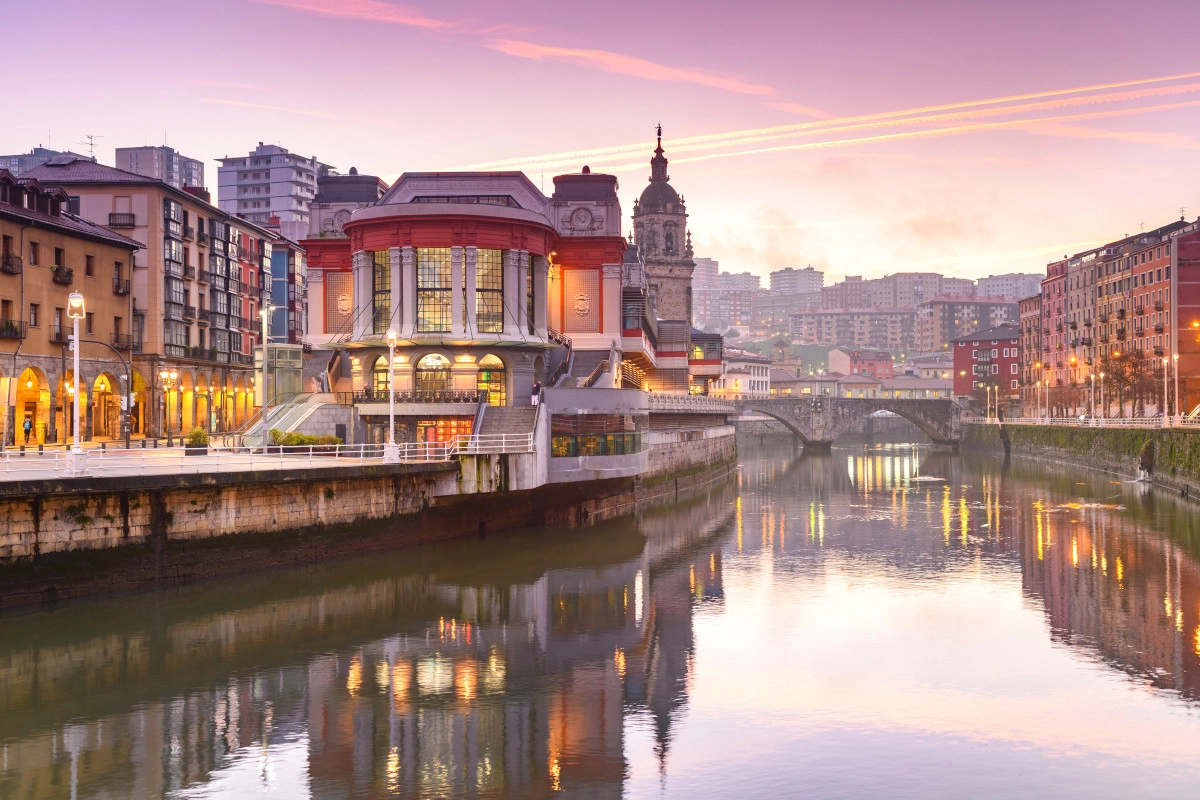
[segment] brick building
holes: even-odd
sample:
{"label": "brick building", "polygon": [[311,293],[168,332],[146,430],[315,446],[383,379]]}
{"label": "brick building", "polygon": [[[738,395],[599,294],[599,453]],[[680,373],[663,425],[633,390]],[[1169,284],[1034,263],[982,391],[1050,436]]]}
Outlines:
{"label": "brick building", "polygon": [[953,343],[954,361],[954,395],[966,396],[989,387],[1005,398],[1012,399],[1018,397],[1020,374],[1020,330],[1016,324],[1007,324],[978,331],[955,339]]}

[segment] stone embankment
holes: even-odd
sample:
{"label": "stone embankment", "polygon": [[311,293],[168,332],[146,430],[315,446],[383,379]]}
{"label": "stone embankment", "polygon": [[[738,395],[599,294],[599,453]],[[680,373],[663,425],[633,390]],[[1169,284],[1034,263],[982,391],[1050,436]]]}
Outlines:
{"label": "stone embankment", "polygon": [[1035,457],[1105,471],[1130,479],[1138,478],[1144,469],[1156,485],[1176,491],[1184,495],[1200,497],[1200,431],[1188,429],[1116,428],[1035,425],[966,424],[962,430],[962,448]]}
{"label": "stone embankment", "polygon": [[452,464],[380,465],[296,470],[13,482],[0,485],[0,609],[36,605],[188,583],[207,578],[325,560],[417,543],[526,527],[582,525],[630,513],[641,501],[665,497],[725,476],[737,462],[732,428],[720,435],[703,431],[654,432],[649,440],[651,470],[640,476],[506,490],[501,486],[481,491],[477,480],[463,479],[479,473],[508,474],[507,455],[464,457]]}

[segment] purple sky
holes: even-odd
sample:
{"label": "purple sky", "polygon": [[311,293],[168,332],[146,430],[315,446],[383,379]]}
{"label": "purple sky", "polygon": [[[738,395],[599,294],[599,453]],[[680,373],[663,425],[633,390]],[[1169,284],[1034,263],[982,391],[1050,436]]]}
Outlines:
{"label": "purple sky", "polygon": [[215,157],[246,152],[260,140],[391,179],[403,171],[479,167],[524,169],[536,184],[585,164],[619,174],[626,214],[648,177],[654,122],[662,120],[673,183],[687,198],[697,255],[719,258],[723,269],[758,272],[811,263],[834,276],[932,268],[970,277],[1005,271],[1040,271],[1050,258],[1187,214],[1199,215],[1200,79],[1200,69],[1192,2],[822,2],[496,3],[478,2],[399,4],[378,0],[235,0],[85,2],[16,3],[6,14],[17,55],[4,91],[9,113],[0,129],[0,152],[22,152],[37,144],[81,150],[84,134],[98,134],[97,156],[112,164],[114,146],[167,143],[188,155],[209,160],[209,187],[216,191]]}

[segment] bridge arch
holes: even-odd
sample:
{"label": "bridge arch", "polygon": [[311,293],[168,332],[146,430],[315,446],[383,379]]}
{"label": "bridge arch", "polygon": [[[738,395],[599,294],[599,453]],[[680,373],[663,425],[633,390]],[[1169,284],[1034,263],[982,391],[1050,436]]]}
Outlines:
{"label": "bridge arch", "polygon": [[958,408],[952,399],[848,398],[821,396],[784,399],[750,399],[737,402],[739,414],[753,411],[764,414],[783,423],[807,445],[817,443],[827,446],[858,421],[881,411],[888,411],[913,423],[935,443],[955,443],[958,438]]}

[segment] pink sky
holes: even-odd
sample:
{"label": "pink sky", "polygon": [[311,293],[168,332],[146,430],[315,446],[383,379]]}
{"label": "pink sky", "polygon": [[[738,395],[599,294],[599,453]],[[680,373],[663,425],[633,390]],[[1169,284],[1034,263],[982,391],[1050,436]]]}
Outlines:
{"label": "pink sky", "polygon": [[391,179],[401,172],[472,167],[522,169],[550,192],[552,175],[589,166],[619,174],[627,216],[648,175],[654,122],[662,121],[673,184],[686,196],[697,255],[718,258],[724,270],[759,272],[811,263],[833,277],[929,268],[969,277],[1009,271],[1041,271],[1048,259],[1176,218],[1200,214],[1200,55],[1194,44],[1194,5],[1186,2],[826,2],[494,3],[392,3],[385,0],[209,0],[202,5],[145,0],[101,3],[17,3],[6,15],[17,52],[5,89],[7,116],[0,130],[0,152],[22,152],[37,144],[81,150],[84,134],[98,134],[97,156],[111,164],[115,146],[166,143],[209,163],[208,184],[216,190],[216,157],[247,152],[260,140]]}

